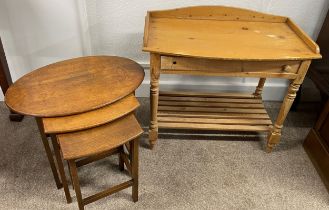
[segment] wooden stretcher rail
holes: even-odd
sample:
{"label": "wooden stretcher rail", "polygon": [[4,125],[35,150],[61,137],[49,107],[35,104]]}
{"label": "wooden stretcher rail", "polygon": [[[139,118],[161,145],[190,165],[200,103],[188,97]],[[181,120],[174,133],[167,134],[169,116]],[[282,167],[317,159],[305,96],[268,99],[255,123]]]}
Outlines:
{"label": "wooden stretcher rail", "polygon": [[253,104],[253,103],[257,104],[261,104],[263,100],[259,99],[242,99],[236,98],[238,99],[232,98],[213,98],[195,97],[191,97],[177,96],[179,97],[173,96],[163,96],[162,95],[161,100],[166,101],[173,101],[196,102],[212,102],[231,103],[246,103]]}
{"label": "wooden stretcher rail", "polygon": [[105,197],[112,194],[127,188],[131,186],[133,186],[133,180],[130,180],[115,186],[103,191],[91,196],[87,197],[82,200],[84,206],[85,205],[86,205],[93,202]]}
{"label": "wooden stretcher rail", "polygon": [[237,118],[246,119],[269,119],[269,116],[266,114],[260,114],[240,113],[210,113],[204,112],[200,113],[192,112],[185,112],[167,111],[159,111],[157,116],[159,117],[163,117],[174,116],[187,118],[190,117],[206,118],[213,119],[233,119]]}

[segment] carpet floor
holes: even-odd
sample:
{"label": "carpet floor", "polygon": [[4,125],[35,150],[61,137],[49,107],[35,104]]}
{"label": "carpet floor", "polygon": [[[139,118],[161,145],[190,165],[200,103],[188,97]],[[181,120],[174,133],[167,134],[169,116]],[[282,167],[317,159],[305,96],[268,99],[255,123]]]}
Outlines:
{"label": "carpet floor", "polygon": [[[302,147],[302,143],[309,130],[313,125],[319,108],[317,104],[311,103],[305,103],[300,105],[298,112],[290,112],[284,127],[282,140],[272,153],[268,154],[264,151],[266,135],[254,133],[177,131],[169,130],[161,130],[158,142],[154,150],[148,149],[147,130],[149,111],[148,98],[140,98],[141,106],[136,114],[145,131],[141,139],[140,150],[140,169],[139,202],[133,203],[131,199],[131,188],[125,190],[86,206],[86,209],[299,209],[329,209],[329,196],[323,184]],[[27,117],[20,123],[8,121],[8,111],[4,104],[0,103],[0,209],[78,209],[74,191],[69,187],[74,201],[70,204],[66,204],[63,190],[57,190],[49,167],[34,118]],[[117,156],[113,156],[86,166],[79,169],[82,190],[82,194],[86,196],[128,179],[127,173],[123,174],[119,171]],[[265,104],[272,119],[277,115],[279,108],[279,103],[269,102]]]}

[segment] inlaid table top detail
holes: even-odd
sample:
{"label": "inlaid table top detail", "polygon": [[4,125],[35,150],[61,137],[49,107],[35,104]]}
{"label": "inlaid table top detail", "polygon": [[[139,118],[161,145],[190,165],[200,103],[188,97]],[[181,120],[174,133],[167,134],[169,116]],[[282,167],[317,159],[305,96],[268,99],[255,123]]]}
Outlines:
{"label": "inlaid table top detail", "polygon": [[124,58],[112,56],[90,56],[71,59],[55,63],[38,69],[24,76],[15,82],[8,90],[5,96],[5,101],[9,108],[18,113],[25,115],[29,115],[39,117],[56,117],[82,113],[100,108],[115,102],[135,91],[144,79],[144,71],[142,67],[132,60]]}

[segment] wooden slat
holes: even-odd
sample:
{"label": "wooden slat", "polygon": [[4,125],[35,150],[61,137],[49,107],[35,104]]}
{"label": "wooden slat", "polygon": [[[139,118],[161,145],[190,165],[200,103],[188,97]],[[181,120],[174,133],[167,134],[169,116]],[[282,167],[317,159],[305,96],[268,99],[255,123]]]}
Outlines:
{"label": "wooden slat", "polygon": [[264,108],[264,105],[262,104],[254,104],[240,103],[242,104],[234,103],[227,103],[205,102],[187,102],[181,101],[177,102],[173,101],[164,101],[160,99],[159,104],[159,106],[177,106],[196,107],[213,107],[213,108],[217,107],[236,108],[248,108],[252,109],[257,108]]}
{"label": "wooden slat", "polygon": [[254,98],[254,95],[250,94],[232,93],[210,93],[188,92],[161,92],[157,116],[159,128],[184,129],[219,130],[240,131],[269,131],[272,126],[272,122],[267,113],[260,98]]}
{"label": "wooden slat", "polygon": [[[316,45],[307,40],[311,39],[298,27],[293,28],[289,25],[289,21],[285,22],[275,23],[268,21],[263,22],[243,21],[243,16],[238,15],[235,20],[227,20],[223,21],[213,20],[209,20],[209,15],[214,15],[210,13],[201,17],[196,13],[191,14],[187,17],[182,19],[180,15],[174,15],[169,18],[163,17],[160,18],[154,17],[152,11],[150,14],[148,37],[147,45],[143,49],[144,51],[166,55],[175,55],[187,57],[193,57],[228,60],[252,60],[257,61],[264,60],[268,61],[291,60],[303,60],[308,59],[321,58],[320,53],[311,49],[317,49]],[[229,14],[226,14],[225,18],[231,18]]]}
{"label": "wooden slat", "polygon": [[[161,69],[165,70],[190,71],[195,71],[219,73],[227,73],[250,72],[277,73],[296,73],[300,65],[300,61],[290,60],[292,61],[275,61],[277,62],[269,61],[237,61],[212,59],[194,58],[190,57],[168,56],[161,56]],[[289,68],[285,68],[285,66],[289,66]]]}
{"label": "wooden slat", "polygon": [[200,107],[180,107],[164,106],[160,106],[159,105],[158,110],[162,111],[166,110],[171,111],[188,111],[207,112],[214,112],[233,113],[256,113],[263,114],[267,113],[266,110],[262,109],[251,109],[233,108],[218,108]]}
{"label": "wooden slat", "polygon": [[160,96],[160,100],[167,101],[188,101],[195,102],[199,101],[206,102],[213,102],[232,103],[242,103],[257,104],[261,104],[263,100],[259,99],[254,99],[236,98],[213,98],[199,97],[195,97],[173,96]]}
{"label": "wooden slat", "polygon": [[172,91],[160,91],[159,94],[161,96],[189,96],[208,97],[215,97],[236,98],[254,98],[254,95],[250,93],[233,93],[235,92],[229,93],[210,93],[194,92],[190,92]]}
{"label": "wooden slat", "polygon": [[158,117],[158,121],[161,122],[165,122],[184,123],[193,123],[212,124],[218,124],[237,125],[270,125],[272,124],[271,120],[265,119],[217,119],[197,118],[190,118],[172,117]]}
{"label": "wooden slat", "polygon": [[158,117],[174,116],[181,117],[196,117],[201,118],[218,119],[223,119],[221,118],[229,119],[227,118],[233,119],[237,119],[235,118],[242,119],[270,119],[268,115],[266,114],[260,114],[240,113],[210,113],[186,112],[164,111],[159,111],[158,113]]}
{"label": "wooden slat", "polygon": [[188,129],[207,130],[217,130],[236,131],[269,131],[271,127],[272,126],[262,126],[242,125],[233,125],[213,124],[207,124],[187,123],[175,123],[159,122],[158,125],[161,128],[181,129]]}

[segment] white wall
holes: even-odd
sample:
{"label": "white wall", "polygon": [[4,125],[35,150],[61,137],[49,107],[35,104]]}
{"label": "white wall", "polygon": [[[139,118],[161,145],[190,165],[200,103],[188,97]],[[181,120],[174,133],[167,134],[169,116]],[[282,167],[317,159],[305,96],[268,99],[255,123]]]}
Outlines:
{"label": "white wall", "polygon": [[[0,32],[12,77],[14,81],[32,70],[57,61],[74,57],[82,56],[83,52],[81,31],[80,16],[78,10],[78,3],[74,0],[20,0],[0,0]],[[0,95],[0,100],[3,100],[3,95]]]}
{"label": "white wall", "polygon": [[[14,80],[35,68],[60,60],[90,54],[107,54],[128,57],[137,61],[146,67],[146,78],[138,92],[139,95],[145,96],[149,94],[148,87],[149,82],[147,65],[149,61],[148,54],[141,52],[144,23],[144,17],[147,10],[154,10],[196,5],[223,5],[247,8],[259,11],[281,15],[288,16],[294,20],[310,35],[315,38],[321,26],[329,5],[329,0],[202,0],[180,0],[174,1],[152,0],[127,1],[121,0],[23,0],[0,0],[0,31],[8,58],[9,66]],[[187,76],[162,76],[160,83],[163,88],[214,90],[253,90],[257,79],[196,77]],[[271,80],[266,83],[265,94],[265,99],[273,99],[280,100],[285,91],[286,82],[279,80]]]}

